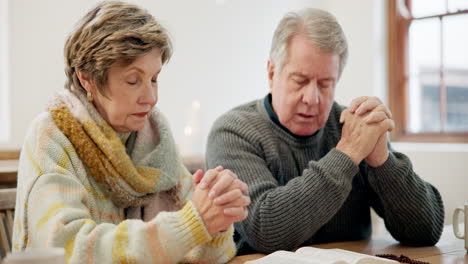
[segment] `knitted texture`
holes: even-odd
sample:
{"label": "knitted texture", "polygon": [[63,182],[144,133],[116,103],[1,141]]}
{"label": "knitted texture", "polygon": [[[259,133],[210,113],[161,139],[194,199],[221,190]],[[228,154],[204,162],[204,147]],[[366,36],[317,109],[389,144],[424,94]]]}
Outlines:
{"label": "knitted texture", "polygon": [[[182,262],[225,263],[235,255],[232,226],[228,231],[210,236],[197,210],[190,201],[194,185],[190,175],[180,161],[168,125],[159,111],[154,110],[144,128],[137,133],[134,146],[127,157],[121,139],[127,137],[117,134],[106,124],[80,114],[78,106],[70,107],[68,100],[82,100],[63,94],[48,108],[52,111],[43,113],[33,121],[23,146],[19,162],[18,183],[13,239],[13,251],[23,250],[27,247],[65,247],[67,263],[171,263]],[[117,190],[125,193],[124,199],[119,198],[122,202],[141,201],[140,197],[153,196],[153,200],[147,199],[148,204],[137,202],[143,206],[146,221],[139,219],[128,219],[127,210],[115,203],[114,194]],[[172,199],[163,199],[171,190],[175,190],[179,203]],[[154,217],[147,217],[146,207],[158,209]],[[173,211],[163,210],[165,206]],[[138,181],[129,178],[136,177]]]}
{"label": "knitted texture", "polygon": [[293,135],[273,122],[268,114],[263,99],[237,107],[220,117],[215,123],[208,138],[207,153],[207,167],[221,165],[237,174],[239,178],[248,184],[252,201],[247,219],[234,225],[240,236],[238,246],[241,254],[256,251],[267,253],[282,249],[291,250],[300,246],[326,242],[365,239],[371,234],[370,210],[371,206],[384,220],[387,228],[394,238],[405,244],[412,245],[433,245],[438,241],[443,228],[444,210],[440,195],[436,188],[423,180],[413,171],[410,160],[403,154],[392,151],[386,163],[377,168],[371,168],[363,161],[358,167],[346,155],[335,148],[341,137],[341,126],[339,119],[342,107],[335,103],[325,126],[311,137],[299,137]]}
{"label": "knitted texture", "polygon": [[[174,187],[177,180],[183,172],[183,167],[177,157],[173,142],[165,143],[171,139],[170,132],[166,128],[165,122],[157,112],[147,122],[146,127],[151,129],[150,133],[139,133],[138,138],[146,144],[153,145],[154,148],[159,147],[158,151],[164,151],[165,155],[158,155],[157,151],[148,151],[144,157],[144,162],[138,161],[137,166],[134,165],[118,135],[100,116],[95,109],[80,93],[65,91],[51,100],[49,110],[57,126],[73,145],[80,157],[91,171],[91,175],[108,191],[114,203],[120,207],[139,206],[147,204],[155,192],[167,190]],[[166,165],[164,173],[161,179],[161,165]],[[137,145],[133,152],[140,152]]]}

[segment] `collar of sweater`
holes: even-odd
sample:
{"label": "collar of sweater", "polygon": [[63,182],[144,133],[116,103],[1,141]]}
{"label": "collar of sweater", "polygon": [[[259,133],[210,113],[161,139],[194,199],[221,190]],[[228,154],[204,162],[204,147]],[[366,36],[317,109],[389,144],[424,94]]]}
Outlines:
{"label": "collar of sweater", "polygon": [[270,92],[269,94],[264,97],[263,102],[263,106],[259,109],[264,111],[260,111],[267,115],[270,120],[274,125],[276,127],[280,129],[280,135],[289,141],[297,142],[301,145],[305,145],[314,144],[319,141],[323,133],[323,128],[320,129],[312,135],[308,136],[301,136],[293,134],[293,133],[280,123],[279,119],[276,113],[275,113],[271,104],[272,96]]}

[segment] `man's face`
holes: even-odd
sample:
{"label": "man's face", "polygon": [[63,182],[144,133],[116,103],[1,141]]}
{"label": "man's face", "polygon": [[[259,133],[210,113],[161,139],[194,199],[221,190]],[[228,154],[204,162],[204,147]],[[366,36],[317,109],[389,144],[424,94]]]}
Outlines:
{"label": "man's face", "polygon": [[322,52],[309,41],[306,36],[301,34],[293,37],[290,41],[286,60],[283,66],[279,71],[275,71],[275,65],[270,61],[268,62],[269,82],[272,98],[272,105],[275,112],[278,116],[280,123],[295,135],[304,136],[308,136],[313,134],[325,125],[329,115],[334,99],[335,86],[338,79],[339,65],[339,55],[332,53],[326,53]]}

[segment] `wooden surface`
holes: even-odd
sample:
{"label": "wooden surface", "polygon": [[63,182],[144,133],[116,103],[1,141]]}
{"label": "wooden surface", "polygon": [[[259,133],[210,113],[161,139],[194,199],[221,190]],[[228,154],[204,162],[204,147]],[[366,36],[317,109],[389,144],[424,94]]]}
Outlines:
{"label": "wooden surface", "polygon": [[[432,264],[468,264],[468,257],[466,249],[464,247],[464,241],[456,238],[453,233],[452,226],[447,224],[444,228],[442,236],[438,243],[432,247],[409,247],[401,245],[387,233],[380,235],[372,236],[372,238],[368,240],[342,242],[338,242],[313,245],[313,247],[322,248],[338,248],[352,251],[371,255],[380,254],[393,254],[398,256],[402,254],[416,260],[426,261]],[[257,259],[265,255],[259,254],[254,254],[250,255],[247,255],[235,257],[229,264],[240,264],[250,260]]]}
{"label": "wooden surface", "polygon": [[1,251],[0,253],[0,257],[4,257],[7,253],[11,251],[13,228],[14,212],[16,197],[16,188],[10,189],[0,189],[0,247]]}
{"label": "wooden surface", "polygon": [[15,208],[16,196],[16,188],[10,188],[6,189],[0,189],[0,210],[7,209],[13,209]]}
{"label": "wooden surface", "polygon": [[18,160],[20,155],[20,150],[1,150],[0,153],[0,160]]}
{"label": "wooden surface", "polygon": [[18,164],[18,160],[0,160],[0,188],[12,188],[16,187],[17,178]]}

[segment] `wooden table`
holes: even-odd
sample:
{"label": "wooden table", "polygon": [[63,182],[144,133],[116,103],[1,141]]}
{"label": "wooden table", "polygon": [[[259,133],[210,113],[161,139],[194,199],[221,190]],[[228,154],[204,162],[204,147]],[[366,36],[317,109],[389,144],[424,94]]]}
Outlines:
{"label": "wooden table", "polygon": [[[413,259],[428,262],[432,264],[468,264],[468,254],[464,247],[464,241],[456,238],[453,233],[452,225],[448,225],[444,227],[442,236],[438,243],[434,246],[430,247],[409,247],[401,245],[387,233],[373,236],[368,240],[329,243],[313,245],[313,247],[322,248],[338,248],[352,251],[371,255],[380,254],[384,254],[405,255]],[[257,259],[265,255],[261,254],[250,254],[252,255],[247,255],[235,257],[229,264],[240,264],[250,260]]]}
{"label": "wooden table", "polygon": [[0,160],[0,188],[12,188],[16,187],[17,178],[18,164],[18,160]]}

